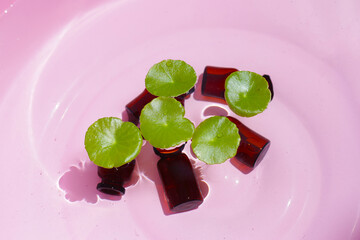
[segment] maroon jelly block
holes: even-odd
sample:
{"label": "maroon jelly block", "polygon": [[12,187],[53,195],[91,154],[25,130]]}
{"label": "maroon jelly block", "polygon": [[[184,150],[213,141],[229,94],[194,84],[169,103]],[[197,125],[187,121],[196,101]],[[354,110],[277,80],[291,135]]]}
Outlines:
{"label": "maroon jelly block", "polygon": [[[227,77],[232,73],[239,70],[232,68],[226,68],[220,67],[206,66],[204,70],[202,82],[202,87],[201,91],[202,95],[206,96],[219,98],[225,100],[225,95],[224,97],[225,89],[225,82]],[[263,75],[263,77],[267,80],[271,94],[271,101],[273,98],[273,85],[271,79],[269,75]]]}
{"label": "maroon jelly block", "polygon": [[186,154],[182,153],[180,154],[170,155],[166,157],[162,157],[157,164],[158,171],[162,182],[169,207],[170,210],[175,213],[187,211],[195,209],[203,202],[203,198],[201,193],[190,161]]}
{"label": "maroon jelly block", "polygon": [[207,96],[214,97],[222,99],[225,99],[224,95],[225,89],[225,81],[228,76],[232,73],[239,70],[232,68],[227,68],[210,66],[206,66],[204,70],[202,81],[202,87],[201,91],[202,95]]}
{"label": "maroon jelly block", "polygon": [[156,155],[161,156],[159,157],[164,157],[172,155],[177,155],[182,153],[180,152],[182,152],[184,148],[186,143],[183,144],[175,148],[169,149],[164,149],[156,148],[154,147],[153,149]]}
{"label": "maroon jelly block", "polygon": [[141,111],[145,105],[153,100],[153,99],[157,97],[151,94],[145,89],[143,92],[126,105],[126,110],[128,114],[129,120],[131,122],[132,122],[136,125],[138,124]]}
{"label": "maroon jelly block", "polygon": [[[150,93],[145,89],[143,92],[130,102],[126,105],[126,110],[128,114],[129,118],[129,121],[134,123],[136,126],[139,122],[139,118],[141,113],[141,111],[146,104],[150,102],[158,96],[153,95]],[[194,88],[191,88],[188,93],[183,94],[175,98],[176,99],[184,106],[184,102],[186,97],[193,92],[194,92]]]}
{"label": "maroon jelly block", "polygon": [[130,180],[132,172],[133,172],[135,165],[136,160],[132,160],[132,161],[122,166],[115,168],[108,169],[106,168],[98,167],[98,175],[101,179],[101,182],[97,184],[97,189],[101,192],[112,195],[121,195],[125,194],[125,192],[124,183],[125,183]]}
{"label": "maroon jelly block", "polygon": [[233,158],[243,163],[252,168],[255,168],[262,160],[266,154],[270,146],[270,141],[264,137],[249,128],[243,124],[238,120],[234,118],[229,116],[228,119],[234,123],[235,123],[238,128],[241,139],[240,144],[238,148],[236,156]]}

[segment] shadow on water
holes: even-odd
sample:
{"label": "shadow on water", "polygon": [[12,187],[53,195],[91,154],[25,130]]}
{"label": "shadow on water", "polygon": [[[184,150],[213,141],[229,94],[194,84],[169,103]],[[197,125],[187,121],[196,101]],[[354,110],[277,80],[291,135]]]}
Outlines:
{"label": "shadow on water", "polygon": [[[89,161],[84,162],[80,162],[77,166],[71,166],[68,171],[64,173],[61,177],[59,181],[59,185],[61,189],[65,192],[65,197],[69,202],[85,201],[93,204],[97,202],[98,198],[116,201],[120,200],[122,196],[117,196],[105,194],[100,192],[96,189],[97,183],[101,182],[101,178],[97,174],[97,166]],[[129,182],[125,183],[124,188],[135,185],[139,178],[138,172],[136,168],[135,168],[131,178]]]}
{"label": "shadow on water", "polygon": [[76,166],[71,166],[68,171],[63,174],[59,181],[59,185],[61,189],[65,191],[65,198],[72,202],[80,201],[84,200],[89,203],[96,203],[98,199],[98,195],[97,193],[96,186],[100,179],[97,175],[97,167],[90,162],[81,162]]}

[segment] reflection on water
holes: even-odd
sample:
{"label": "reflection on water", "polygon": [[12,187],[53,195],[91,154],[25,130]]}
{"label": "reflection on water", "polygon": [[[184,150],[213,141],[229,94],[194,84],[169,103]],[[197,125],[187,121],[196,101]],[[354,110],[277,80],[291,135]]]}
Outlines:
{"label": "reflection on water", "polygon": [[228,116],[229,114],[227,110],[221,107],[217,106],[210,106],[205,109],[204,108],[203,115],[206,116]]}

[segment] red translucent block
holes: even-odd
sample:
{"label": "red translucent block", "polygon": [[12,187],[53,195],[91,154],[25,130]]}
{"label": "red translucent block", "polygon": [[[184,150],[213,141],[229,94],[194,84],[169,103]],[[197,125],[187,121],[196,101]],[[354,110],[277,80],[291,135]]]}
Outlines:
{"label": "red translucent block", "polygon": [[207,96],[219,98],[221,99],[225,99],[224,93],[225,91],[225,81],[228,76],[232,73],[239,70],[233,68],[226,68],[220,67],[206,66],[204,70],[202,81],[202,86],[201,91],[202,95]]}
{"label": "red translucent block", "polygon": [[[126,105],[126,109],[129,119],[129,121],[135,124],[136,126],[139,122],[139,118],[142,110],[144,106],[150,102],[158,96],[153,95],[150,93],[145,89],[143,92],[130,102]],[[195,91],[193,87],[189,92],[174,98],[177,99],[184,107],[184,102],[188,95]]]}
{"label": "red translucent block", "polygon": [[177,213],[192,210],[197,208],[203,201],[203,197],[200,190],[190,161],[186,154],[181,153],[179,154],[172,154],[163,157],[158,161],[157,166],[167,200],[170,211]]}
{"label": "red translucent block", "polygon": [[241,138],[240,144],[238,148],[236,156],[233,158],[251,168],[254,168],[262,161],[268,150],[271,142],[266,138],[257,133],[246,126],[238,120],[232,117],[228,116],[229,120],[236,124],[237,128],[239,129],[239,133]]}
{"label": "red translucent block", "polygon": [[101,179],[101,182],[97,184],[97,189],[101,192],[107,194],[113,195],[117,195],[117,196],[125,194],[125,190],[124,185],[127,182],[131,179],[131,176],[135,166],[136,161],[132,159],[132,161],[122,166],[115,168],[108,169],[106,168],[98,167],[98,175]]}
{"label": "red translucent block", "polygon": [[168,157],[172,155],[176,155],[181,153],[182,152],[184,148],[186,143],[183,144],[177,147],[170,149],[166,149],[156,148],[154,147],[153,149],[156,155],[157,155],[161,157]]}
{"label": "red translucent block", "polygon": [[[225,82],[227,77],[232,73],[239,70],[238,69],[232,68],[215,67],[211,66],[206,66],[204,70],[202,82],[202,86],[201,91],[202,95],[212,97],[219,98],[225,100]],[[271,99],[273,99],[274,94],[273,89],[273,85],[271,79],[269,75],[263,75],[263,76],[267,81],[269,85],[269,89],[271,93]]]}

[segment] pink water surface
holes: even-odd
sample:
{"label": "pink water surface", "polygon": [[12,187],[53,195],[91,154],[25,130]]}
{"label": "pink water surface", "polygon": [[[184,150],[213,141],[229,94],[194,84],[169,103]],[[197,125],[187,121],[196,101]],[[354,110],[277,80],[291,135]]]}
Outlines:
{"label": "pink water surface", "polygon": [[[162,0],[148,1],[61,1],[19,1],[3,1],[0,5],[0,59],[1,179],[1,239],[234,239],[261,240],[265,239],[356,240],[360,238],[359,145],[360,100],[357,94],[360,90],[357,67],[360,60],[360,36],[359,1],[352,0],[339,2],[319,1],[166,1]],[[270,75],[274,83],[275,97],[265,112],[253,118],[240,119],[247,125],[271,140],[271,148],[262,163],[247,175],[229,161],[221,165],[209,166],[195,159],[188,144],[184,150],[192,159],[205,199],[199,209],[179,214],[168,214],[161,191],[161,185],[156,170],[157,157],[146,143],[137,160],[136,171],[123,197],[107,196],[96,191],[95,187],[99,179],[96,174],[96,168],[89,160],[83,145],[85,131],[92,122],[103,116],[123,116],[124,106],[144,89],[144,76],[154,63],[166,58],[181,59],[193,65],[201,81],[201,73],[206,65],[232,67]],[[186,115],[196,125],[213,113],[235,115],[223,104],[201,100],[199,89],[186,102]]]}

